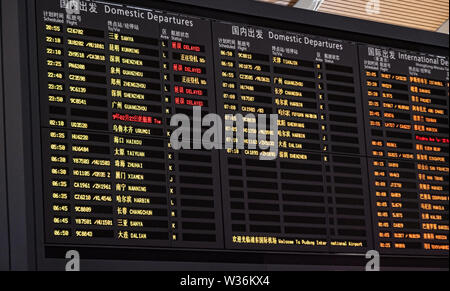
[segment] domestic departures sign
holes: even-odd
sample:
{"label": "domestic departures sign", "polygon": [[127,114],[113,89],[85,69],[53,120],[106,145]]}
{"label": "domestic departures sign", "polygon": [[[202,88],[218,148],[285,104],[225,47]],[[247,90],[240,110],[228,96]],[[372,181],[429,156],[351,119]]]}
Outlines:
{"label": "domestic departures sign", "polygon": [[[448,255],[449,141],[448,108],[449,66],[447,57],[431,55],[238,23],[232,23],[163,11],[94,1],[82,1],[78,13],[67,13],[63,0],[37,1],[41,128],[44,190],[45,241],[49,244],[146,247],[225,249],[267,251],[364,253],[373,249],[392,254]],[[174,150],[170,143],[172,115],[181,113],[191,115],[194,106],[201,107],[203,114],[217,113],[224,119],[231,114],[278,114],[278,133],[278,144],[278,153],[274,160],[259,160],[261,150]],[[259,142],[246,137],[245,145]],[[237,128],[227,127],[225,131],[235,132]]]}

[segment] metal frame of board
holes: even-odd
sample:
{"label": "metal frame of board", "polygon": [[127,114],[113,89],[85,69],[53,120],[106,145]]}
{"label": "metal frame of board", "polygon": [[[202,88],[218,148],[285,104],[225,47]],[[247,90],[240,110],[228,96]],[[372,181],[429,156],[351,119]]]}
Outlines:
{"label": "metal frame of board", "polygon": [[29,77],[30,70],[27,55],[28,50],[27,37],[27,17],[24,17],[24,13],[27,9],[25,1],[13,1],[3,0],[1,4],[2,20],[3,51],[4,113],[6,149],[6,186],[9,228],[10,270],[29,270],[34,268],[35,264],[34,256],[35,248],[34,240],[35,234],[34,199],[36,195],[32,179],[33,173],[31,164],[32,156],[30,105],[31,95]]}
{"label": "metal frame of board", "polygon": [[[54,246],[46,248],[43,240],[41,150],[37,91],[38,83],[36,49],[35,0],[1,0],[2,32],[4,42],[2,47],[3,59],[4,85],[5,109],[6,174],[2,175],[2,150],[0,146],[0,181],[6,175],[6,183],[0,183],[0,187],[7,187],[0,198],[8,201],[8,210],[10,258],[10,270],[64,270],[65,253],[71,246]],[[246,0],[128,0],[127,3],[174,11],[198,16],[259,25],[343,39],[358,42],[371,43],[410,50],[416,50],[438,54],[448,54],[448,35],[399,27],[315,12],[278,6]],[[82,260],[82,269],[87,270],[107,269],[112,270],[260,270],[361,270],[366,263],[363,255],[297,253],[222,251],[159,249],[147,249],[95,248],[85,247],[80,251],[89,255]],[[448,257],[414,257],[390,256],[383,259],[382,264],[387,269],[448,269]],[[115,260],[100,260],[113,254]],[[3,221],[0,215],[0,230]],[[0,138],[2,133],[0,120]]]}
{"label": "metal frame of board", "polygon": [[[3,52],[2,45],[3,41],[2,36],[2,24],[0,21],[0,251],[0,271],[9,270],[10,267],[9,262],[9,239],[8,218],[8,214],[6,188],[6,174],[5,145],[6,141],[5,139],[4,116],[4,112],[3,75]],[[0,4],[0,16],[1,14],[2,8]]]}

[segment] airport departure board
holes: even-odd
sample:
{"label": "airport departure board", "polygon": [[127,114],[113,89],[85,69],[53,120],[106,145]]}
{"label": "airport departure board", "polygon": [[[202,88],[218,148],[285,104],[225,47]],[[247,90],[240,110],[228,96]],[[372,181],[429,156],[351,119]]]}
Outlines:
{"label": "airport departure board", "polygon": [[449,94],[449,83],[448,58],[371,46],[361,46],[360,51],[362,79],[366,133],[369,160],[370,186],[373,205],[374,226],[377,244],[383,251],[396,253],[409,252],[424,254],[434,252],[448,255],[448,220],[449,210],[448,206],[449,180],[449,120],[448,116]]}
{"label": "airport departure board", "polygon": [[[85,0],[73,11],[64,0],[37,0],[37,22],[40,106],[45,244],[233,250],[364,253],[374,249],[386,254],[448,255],[449,159],[449,56],[439,56],[257,26],[116,3]],[[278,115],[276,131],[266,130],[263,134],[277,137],[273,143],[262,144],[252,138],[251,127],[245,133],[245,149],[174,149],[170,138],[176,128],[170,124],[174,114],[184,114],[193,119],[193,108],[201,108],[201,115],[216,113],[224,120],[236,114]],[[231,142],[238,128],[225,125],[224,133],[231,133]],[[276,147],[277,151],[269,151],[262,145]],[[257,122],[248,118],[248,125]]]}

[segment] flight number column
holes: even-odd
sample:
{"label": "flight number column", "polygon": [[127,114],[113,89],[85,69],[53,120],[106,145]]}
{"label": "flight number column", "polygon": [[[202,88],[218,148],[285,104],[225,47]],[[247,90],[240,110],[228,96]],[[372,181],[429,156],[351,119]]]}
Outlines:
{"label": "flight number column", "polygon": [[[51,170],[52,176],[56,179],[50,179],[52,184],[49,192],[58,203],[51,206],[56,213],[70,213],[71,217],[53,217],[52,222],[60,227],[50,234],[50,240],[59,238],[70,237],[80,242],[97,241],[104,241],[114,237],[112,197],[109,192],[112,188],[111,177],[111,161],[109,157],[110,150],[109,145],[110,140],[106,132],[108,128],[108,119],[106,97],[105,54],[104,32],[99,30],[66,26],[46,25],[46,29],[59,30],[64,33],[62,39],[65,47],[61,49],[63,60],[47,60],[47,65],[51,68],[59,68],[64,70],[56,74],[53,70],[48,72],[52,80],[59,79],[58,83],[51,81],[48,87],[50,95],[43,93],[42,96],[49,96],[49,105],[42,104],[44,114],[43,122],[49,117],[49,131],[44,129],[43,134],[44,140],[48,138],[52,166]],[[46,51],[53,56],[59,51],[52,49]],[[58,166],[63,161],[67,163],[65,169]],[[61,180],[62,176],[66,176],[67,180]]]}

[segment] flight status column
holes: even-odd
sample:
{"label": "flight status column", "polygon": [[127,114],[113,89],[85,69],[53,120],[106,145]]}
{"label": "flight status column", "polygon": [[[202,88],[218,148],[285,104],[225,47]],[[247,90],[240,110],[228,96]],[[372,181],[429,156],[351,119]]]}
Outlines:
{"label": "flight status column", "polygon": [[[328,251],[341,250],[364,251],[371,243],[369,224],[365,220],[364,216],[368,208],[367,178],[364,141],[359,140],[359,135],[363,134],[362,116],[356,111],[360,108],[358,66],[353,57],[358,49],[354,44],[311,36],[239,24],[213,23],[217,84],[218,111],[227,121],[237,121],[236,114],[241,114],[248,127],[245,131],[243,143],[246,149],[226,149],[226,154],[222,158],[222,166],[226,244],[229,248]],[[257,117],[261,114],[278,114],[278,131],[257,128]],[[237,126],[225,126],[226,142],[238,142]],[[254,138],[258,133],[268,137],[264,141]],[[277,135],[278,140],[275,144],[268,138]]]}
{"label": "flight status column", "polygon": [[[210,113],[215,113],[216,109],[214,78],[214,61],[212,53],[211,34],[211,26],[209,21],[191,17],[184,17],[183,25],[172,23],[162,23],[159,31],[162,42],[162,49],[164,98],[167,103],[166,114],[182,114],[190,121],[189,148],[177,150],[173,149],[171,142],[167,140],[168,178],[167,183],[169,191],[169,214],[171,218],[171,238],[173,246],[182,247],[222,247],[223,243],[222,234],[220,180],[219,157],[218,151],[204,150],[202,143],[202,133],[205,129],[202,125],[201,118]],[[176,127],[171,127],[168,120],[167,139],[171,136]],[[170,13],[166,17],[174,17]],[[194,115],[194,108],[198,111]]]}
{"label": "flight status column", "polygon": [[439,254],[448,255],[449,245],[448,235],[449,229],[448,213],[449,209],[449,123],[448,115],[449,105],[449,58],[372,46],[361,46],[360,51],[363,76],[363,95],[368,137],[368,150],[371,157],[369,166],[377,247],[386,253],[430,254]]}

